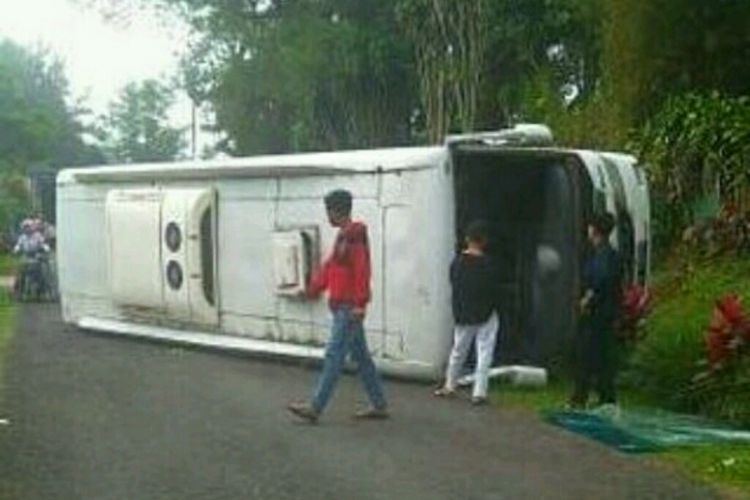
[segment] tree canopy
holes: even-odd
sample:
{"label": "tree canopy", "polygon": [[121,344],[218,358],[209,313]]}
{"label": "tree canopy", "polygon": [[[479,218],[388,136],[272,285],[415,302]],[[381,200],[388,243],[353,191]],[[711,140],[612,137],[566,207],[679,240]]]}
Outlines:
{"label": "tree canopy", "polygon": [[155,80],[147,80],[142,82],[131,82],[124,87],[119,96],[111,105],[109,112],[104,118],[104,125],[102,130],[105,150],[112,161],[124,163],[162,161],[175,160],[185,147],[184,130],[170,126],[168,112],[174,101],[174,93],[170,87]]}
{"label": "tree canopy", "polygon": [[0,231],[21,216],[28,207],[29,195],[24,177],[30,168],[37,166],[56,168],[66,166],[102,163],[104,159],[99,149],[83,141],[85,129],[80,120],[85,111],[69,102],[68,83],[63,70],[63,65],[51,54],[43,50],[31,50],[6,40],[0,40]]}
{"label": "tree canopy", "polygon": [[[440,142],[447,132],[500,128],[517,121],[540,121],[551,125],[560,143],[567,146],[631,150],[642,153],[646,162],[653,162],[656,198],[671,190],[658,179],[693,179],[695,165],[680,162],[685,171],[673,177],[664,158],[681,157],[653,146],[670,133],[674,107],[692,110],[680,116],[683,138],[704,134],[690,118],[696,113],[719,125],[713,113],[720,111],[738,121],[725,136],[736,139],[747,128],[745,106],[750,84],[750,28],[750,2],[689,0],[250,0],[239,2],[220,0],[77,0],[104,9],[110,17],[144,6],[183,17],[193,31],[180,74],[184,86],[195,103],[208,103],[216,114],[216,126],[226,139],[218,149],[238,155]],[[747,157],[721,142],[712,144],[721,152],[736,151],[708,163],[733,164],[734,176],[719,168],[720,178],[745,179],[750,168]]]}
{"label": "tree canopy", "polygon": [[47,51],[27,49],[9,41],[0,41],[0,172],[23,172],[32,164],[44,163],[52,166],[77,165],[101,161],[101,157],[95,148],[84,143],[82,136],[84,129],[79,120],[84,110],[69,103],[68,83],[61,62]]}
{"label": "tree canopy", "polygon": [[221,3],[210,0],[173,0],[192,25],[197,35],[183,66],[187,90],[195,100],[209,100],[216,112],[217,126],[229,136],[223,149],[236,154],[242,154],[359,147],[409,143],[411,139],[410,120],[415,109],[416,91],[410,46],[399,34],[392,2],[373,0],[278,1]]}

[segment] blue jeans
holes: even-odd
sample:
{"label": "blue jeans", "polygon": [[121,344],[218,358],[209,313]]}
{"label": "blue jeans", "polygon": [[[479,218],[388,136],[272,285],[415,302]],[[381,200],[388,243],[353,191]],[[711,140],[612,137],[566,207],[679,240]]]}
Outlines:
{"label": "blue jeans", "polygon": [[353,317],[351,306],[340,306],[332,309],[333,317],[333,323],[331,335],[326,349],[323,367],[312,402],[312,407],[319,413],[324,410],[332,395],[346,359],[347,353],[351,352],[353,360],[357,363],[360,376],[372,406],[377,409],[385,409],[386,402],[377,372],[368,349],[362,322]]}

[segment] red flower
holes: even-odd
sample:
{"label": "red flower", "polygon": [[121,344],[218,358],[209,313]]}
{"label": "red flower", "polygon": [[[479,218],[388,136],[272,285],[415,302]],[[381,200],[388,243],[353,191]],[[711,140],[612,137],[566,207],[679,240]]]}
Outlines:
{"label": "red flower", "polygon": [[712,319],[708,327],[706,338],[707,356],[712,369],[718,369],[729,359],[730,355],[739,351],[744,343],[750,341],[750,321],[746,316],[739,297],[734,294],[730,294],[717,301],[713,314]]}
{"label": "red flower", "polygon": [[649,292],[645,287],[637,285],[632,285],[624,288],[621,305],[621,314],[618,326],[618,335],[622,338],[629,340],[639,340],[643,338],[639,336],[639,330],[643,320],[649,312],[651,303],[651,296]]}
{"label": "red flower", "polygon": [[723,298],[717,302],[717,307],[732,326],[736,326],[745,319],[744,313],[740,298],[734,293]]}
{"label": "red flower", "polygon": [[638,285],[634,285],[629,287],[624,291],[622,305],[623,315],[627,321],[635,322],[647,315],[651,301],[651,296],[649,292],[645,287]]}

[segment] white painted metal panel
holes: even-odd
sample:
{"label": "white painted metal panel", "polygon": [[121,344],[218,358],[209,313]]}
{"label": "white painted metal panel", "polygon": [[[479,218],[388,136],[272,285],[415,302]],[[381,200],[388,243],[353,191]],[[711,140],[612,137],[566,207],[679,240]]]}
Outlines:
{"label": "white painted metal panel", "polygon": [[[164,191],[163,202],[161,208],[161,215],[160,238],[162,247],[161,262],[161,268],[164,278],[163,289],[166,315],[171,318],[186,321],[190,319],[190,301],[187,283],[187,206],[189,198],[189,191],[171,189]],[[169,266],[175,266],[179,269],[181,276],[179,285],[170,286],[167,274]],[[170,249],[167,239],[167,227],[174,227],[179,240],[174,249]]]}
{"label": "white painted metal panel", "polygon": [[272,317],[276,315],[276,299],[274,291],[273,258],[271,235],[275,229],[274,221],[275,205],[274,201],[226,200],[221,192],[219,193],[218,254],[219,289],[222,312],[227,313]]}
{"label": "white painted metal panel", "polygon": [[105,204],[103,199],[99,202],[72,201],[65,203],[61,203],[58,212],[58,245],[57,258],[59,270],[59,284],[62,295],[73,294],[81,294],[110,297],[110,290],[107,269],[107,244],[105,224]]}
{"label": "white painted metal panel", "polygon": [[[213,325],[218,323],[218,309],[215,304],[216,297],[211,298],[215,303],[210,302],[204,289],[204,280],[215,280],[215,276],[213,218],[215,195],[213,189],[168,188],[163,190],[163,199],[161,211],[162,269],[165,279],[163,283],[166,313],[170,317],[188,322]],[[168,273],[170,266],[179,270],[181,277],[180,285],[170,284]],[[170,248],[167,239],[170,225],[179,237],[179,241],[175,248]],[[201,225],[204,216],[212,218],[208,234],[203,234]],[[204,238],[210,255],[203,255]],[[209,267],[203,269],[204,259]],[[205,276],[204,271],[211,275]]]}
{"label": "white painted metal panel", "polygon": [[365,150],[260,156],[244,158],[190,161],[171,163],[133,164],[118,166],[89,167],[63,170],[58,177],[58,185],[75,183],[126,182],[171,182],[189,179],[211,180],[218,178],[231,178],[235,179],[250,178],[313,177],[336,175],[346,176],[376,172],[429,168],[446,156],[446,148],[438,146]]}
{"label": "white painted metal panel", "polygon": [[373,173],[369,174],[324,176],[301,178],[280,178],[280,191],[279,195],[281,199],[290,199],[301,198],[315,201],[318,209],[323,211],[323,197],[334,188],[345,189],[351,192],[355,200],[368,198],[375,199],[378,195],[378,174]]}
{"label": "white painted metal panel", "polygon": [[[326,341],[330,314],[325,300],[312,301],[293,297],[276,297],[276,312],[278,320],[277,331],[279,338],[291,342],[309,343],[322,345]],[[306,198],[282,198],[277,201],[274,222],[276,230],[284,230],[306,228],[317,232],[316,255],[312,271],[317,271],[333,242],[336,232],[329,224],[324,208],[322,198],[310,197]],[[305,178],[296,182],[306,183]],[[315,325],[327,325],[324,329]]]}
{"label": "white painted metal panel", "polygon": [[[638,269],[644,265],[647,278],[650,266],[648,244],[646,254],[642,255],[638,250],[639,246],[645,244],[650,240],[650,203],[647,180],[643,171],[637,164],[637,159],[630,155],[611,153],[602,153],[604,157],[615,165],[623,181],[626,198],[628,212],[632,219],[635,243],[634,266],[634,275],[638,274]],[[641,262],[644,258],[646,262]]]}
{"label": "white painted metal panel", "polygon": [[[216,295],[217,264],[216,259],[216,194],[213,189],[193,189],[185,192],[186,228],[186,278],[190,309],[190,322],[214,325],[219,322],[218,304],[220,297]],[[207,287],[204,280],[212,280],[210,287],[214,290],[213,297],[207,296]],[[207,227],[203,227],[204,217],[209,222]],[[208,277],[203,273],[212,273]],[[203,255],[204,250],[208,253]]]}
{"label": "white painted metal panel", "polygon": [[291,230],[289,231],[277,232],[272,235],[273,251],[273,263],[276,292],[280,294],[297,295],[305,291],[305,280],[304,243],[301,231]]}
{"label": "white painted metal panel", "polygon": [[259,179],[222,179],[216,182],[216,189],[221,194],[219,203],[223,203],[229,201],[254,201],[273,200],[277,197],[280,187],[280,181],[273,178],[263,178]]}
{"label": "white painted metal panel", "polygon": [[448,268],[454,249],[453,203],[445,202],[452,191],[452,179],[442,168],[431,171],[405,172],[400,182],[406,183],[404,191],[410,193],[407,204],[393,206],[386,211],[385,289],[386,311],[388,336],[385,351],[391,358],[415,360],[433,365],[438,370],[450,345],[452,319],[450,309],[450,288],[447,278]]}
{"label": "white painted metal panel", "polygon": [[[273,232],[300,226],[318,226],[323,256],[331,248],[336,230],[327,224],[322,198],[330,189],[341,187],[354,192],[354,218],[363,220],[369,227],[373,266],[373,298],[366,324],[370,346],[378,355],[377,362],[391,373],[436,375],[442,366],[450,342],[451,318],[447,272],[455,242],[453,183],[447,164],[450,152],[447,147],[432,147],[283,156],[160,165],[147,165],[68,170],[59,175],[61,284],[67,321],[88,317],[84,325],[151,336],[167,335],[179,339],[184,309],[155,318],[174,329],[167,332],[117,316],[123,311],[109,306],[114,296],[108,284],[104,198],[107,192],[126,187],[149,192],[155,184],[164,190],[217,188],[218,196],[218,294],[220,298],[221,322],[218,333],[197,332],[200,345],[235,345],[234,337],[248,337],[247,348],[272,352],[293,351],[312,357],[311,351],[286,347],[323,347],[332,321],[325,301],[312,302],[275,295]],[[601,159],[599,153],[573,152],[583,159],[597,186]],[[186,256],[187,276],[200,272],[199,244],[194,245]],[[161,246],[163,223],[146,228],[137,238],[152,239],[152,247]],[[191,323],[199,317],[192,299],[202,296],[202,289],[187,287]],[[199,216],[186,214],[186,224],[198,223]],[[130,268],[137,280],[147,268]],[[529,150],[530,154],[547,154],[554,150]],[[608,192],[606,176],[602,176],[601,187]],[[194,226],[185,233],[196,234],[200,226]],[[162,275],[163,261],[158,257],[158,270]],[[204,311],[216,319],[216,309]],[[186,200],[184,206],[200,206]],[[105,322],[115,317],[119,324]]]}
{"label": "white painted metal panel", "polygon": [[407,298],[412,296],[414,290],[407,278],[416,276],[418,265],[418,257],[410,254],[405,255],[398,259],[391,257],[401,253],[413,243],[413,225],[407,222],[412,216],[410,207],[402,206],[387,208],[385,212],[385,227],[387,232],[385,239],[384,253],[387,260],[384,271],[380,277],[384,287],[384,319],[389,335],[383,338],[380,349],[390,357],[396,359],[404,359],[407,355],[407,346],[406,341],[410,326],[411,310],[411,300]]}
{"label": "white painted metal panel", "polygon": [[106,200],[108,265],[112,299],[116,304],[162,310],[164,303],[162,281],[160,235],[161,231],[160,212],[162,193],[155,189],[142,189],[138,190],[111,190]]}

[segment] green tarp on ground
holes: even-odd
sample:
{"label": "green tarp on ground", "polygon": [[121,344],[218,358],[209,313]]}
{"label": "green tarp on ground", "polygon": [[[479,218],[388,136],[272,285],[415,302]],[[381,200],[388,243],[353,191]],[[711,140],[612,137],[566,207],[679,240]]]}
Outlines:
{"label": "green tarp on ground", "polygon": [[658,410],[634,409],[611,409],[607,411],[589,411],[547,410],[542,412],[544,420],[569,430],[586,436],[627,453],[640,453],[653,452],[675,447],[722,443],[750,443],[750,431],[738,429],[695,416],[682,415]]}

